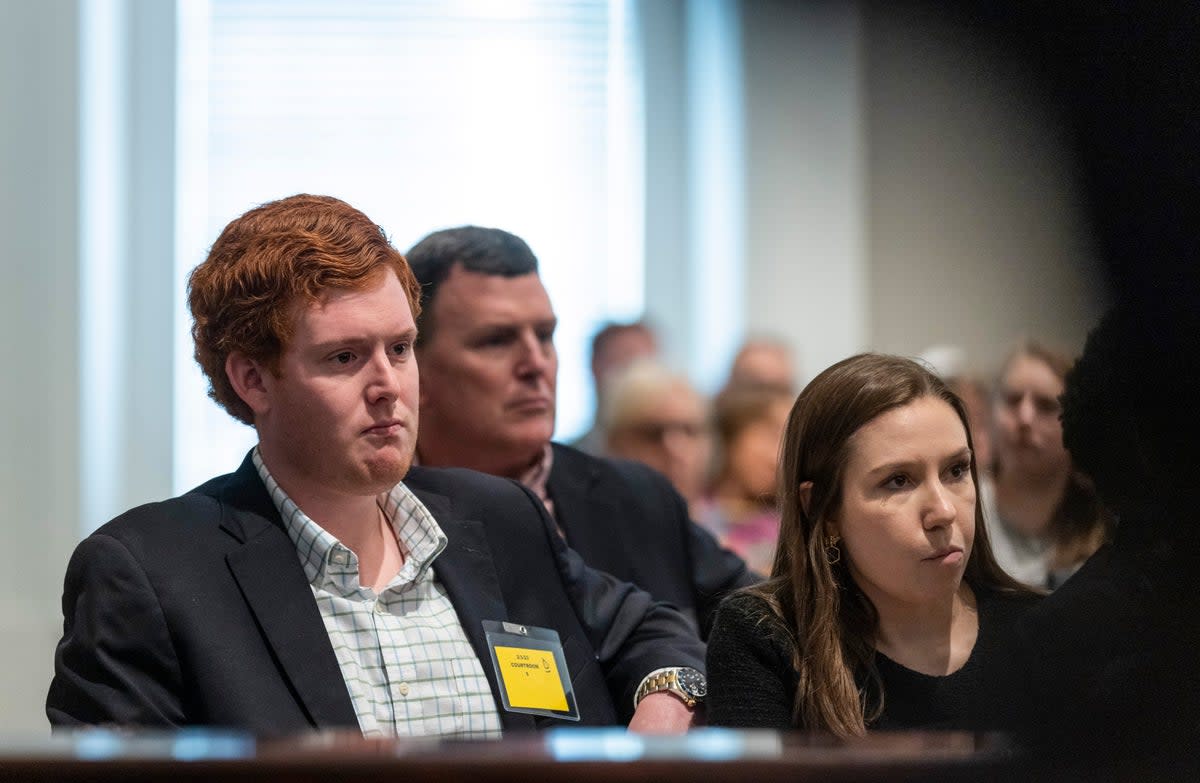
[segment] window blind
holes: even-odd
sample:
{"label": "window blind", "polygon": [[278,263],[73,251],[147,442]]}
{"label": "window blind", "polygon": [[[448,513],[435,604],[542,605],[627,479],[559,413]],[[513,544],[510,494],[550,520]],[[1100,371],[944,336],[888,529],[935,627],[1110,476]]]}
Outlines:
{"label": "window blind", "polygon": [[[211,0],[200,10],[189,0],[179,0],[191,9],[180,14],[181,56],[180,102],[192,110],[181,115],[181,170],[199,173],[180,177],[185,236],[203,237],[203,244],[181,255],[181,277],[196,264],[227,221],[257,204],[301,191],[343,197],[382,225],[402,252],[432,230],[467,223],[500,227],[524,237],[540,258],[542,276],[560,319],[559,434],[567,437],[587,427],[591,416],[590,382],[586,370],[587,339],[602,320],[635,317],[642,311],[640,111],[637,62],[623,0],[286,0]],[[194,366],[178,384],[177,481],[181,489],[231,467],[254,436],[203,397],[203,382]]]}

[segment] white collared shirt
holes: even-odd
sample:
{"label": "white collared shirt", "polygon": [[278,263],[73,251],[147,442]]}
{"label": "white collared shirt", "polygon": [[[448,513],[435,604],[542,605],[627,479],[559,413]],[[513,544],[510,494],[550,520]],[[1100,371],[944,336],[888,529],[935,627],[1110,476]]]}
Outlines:
{"label": "white collared shirt", "polygon": [[252,459],[285,523],[311,587],[332,644],[364,736],[437,736],[461,738],[498,738],[502,734],[497,705],[481,664],[472,647],[450,600],[431,566],[447,544],[446,536],[425,506],[401,482],[380,499],[380,505],[406,558],[402,569],[380,593],[361,585],[357,556],[308,516],[285,494],[271,475],[256,447]]}

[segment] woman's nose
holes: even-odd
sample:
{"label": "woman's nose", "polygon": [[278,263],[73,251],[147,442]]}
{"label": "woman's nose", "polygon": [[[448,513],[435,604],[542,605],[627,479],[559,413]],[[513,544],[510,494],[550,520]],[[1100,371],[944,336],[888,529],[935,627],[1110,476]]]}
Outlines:
{"label": "woman's nose", "polygon": [[937,527],[947,525],[954,521],[957,511],[949,489],[939,480],[928,483],[927,507],[924,514],[923,521],[926,527]]}

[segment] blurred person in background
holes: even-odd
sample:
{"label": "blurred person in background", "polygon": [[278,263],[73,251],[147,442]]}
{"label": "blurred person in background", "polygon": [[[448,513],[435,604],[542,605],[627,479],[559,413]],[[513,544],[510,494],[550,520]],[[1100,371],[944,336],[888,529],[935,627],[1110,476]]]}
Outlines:
{"label": "blurred person in background", "polygon": [[994,396],[995,454],[993,492],[984,498],[997,561],[1015,578],[1030,585],[1052,589],[1063,583],[1109,536],[1113,523],[1112,515],[1102,507],[1091,481],[1076,470],[1064,445],[1060,401],[1070,361],[1066,356],[1032,340],[1021,343],[1004,363]]}
{"label": "blurred person in background", "polygon": [[538,496],[570,546],[590,565],[641,587],[657,599],[675,604],[705,631],[720,599],[729,590],[758,581],[742,561],[689,518],[686,503],[663,476],[636,462],[598,458],[552,440],[555,422],[558,359],[553,338],[558,319],[539,275],[537,258],[523,239],[501,229],[466,226],[433,232],[406,254],[422,292],[415,353],[420,366],[421,429],[417,443],[417,461],[424,466],[464,467],[520,481]]}
{"label": "blurred person in background", "polygon": [[994,453],[992,432],[994,427],[987,383],[974,376],[966,373],[951,376],[946,379],[948,386],[962,401],[966,408],[974,439],[977,465],[982,478],[986,476],[986,483],[990,484],[993,468]]}
{"label": "blurred person in background", "polygon": [[1089,336],[1083,354],[1067,376],[1062,415],[1064,440],[1077,466],[1093,478],[1102,499],[1121,519],[1111,542],[1103,547],[1064,585],[1016,624],[1007,657],[996,661],[994,694],[980,706],[1005,715],[998,727],[1015,733],[1034,760],[1053,760],[1056,780],[1068,770],[1072,779],[1196,780],[1200,771],[1200,680],[1195,671],[1200,641],[1200,515],[1200,426],[1190,410],[1200,398],[1200,292],[1193,283],[1189,294],[1123,302],[1111,310]]}
{"label": "blurred person in background", "polygon": [[601,414],[606,453],[614,457],[638,461],[666,476],[694,512],[703,492],[712,452],[708,402],[685,377],[656,362],[643,360],[634,363],[613,378],[606,392],[606,404]]}
{"label": "blurred person in background", "polygon": [[963,403],[966,409],[972,433],[976,463],[980,476],[981,485],[990,484],[992,465],[992,435],[993,425],[990,395],[987,384],[969,371],[965,353],[958,345],[934,345],[921,352],[918,358],[940,376]]}
{"label": "blurred person in background", "polygon": [[724,390],[715,400],[713,406],[713,427],[716,438],[714,469],[708,492],[695,513],[696,520],[718,536],[719,540],[741,556],[753,570],[766,575],[770,570],[779,533],[780,518],[776,500],[776,489],[780,444],[794,396],[785,390],[768,386],[736,386]]}
{"label": "blurred person in background", "polygon": [[736,386],[757,385],[777,387],[794,394],[797,386],[796,371],[793,361],[791,347],[781,339],[763,336],[748,338],[738,350],[732,362],[725,389]]}
{"label": "blurred person in background", "polygon": [[602,456],[604,452],[603,436],[598,423],[599,415],[604,406],[604,396],[606,387],[617,373],[639,359],[656,358],[659,354],[658,338],[650,325],[643,320],[629,323],[619,323],[611,322],[603,326],[592,338],[590,367],[593,381],[595,412],[592,427],[569,445],[596,456]]}

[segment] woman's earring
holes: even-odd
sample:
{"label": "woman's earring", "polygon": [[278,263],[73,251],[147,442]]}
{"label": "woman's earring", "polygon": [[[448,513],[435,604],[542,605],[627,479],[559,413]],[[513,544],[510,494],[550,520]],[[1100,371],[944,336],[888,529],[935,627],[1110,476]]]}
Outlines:
{"label": "woman's earring", "polygon": [[840,537],[833,535],[828,535],[826,541],[825,552],[827,560],[830,565],[834,565],[841,561],[841,551],[838,545]]}

